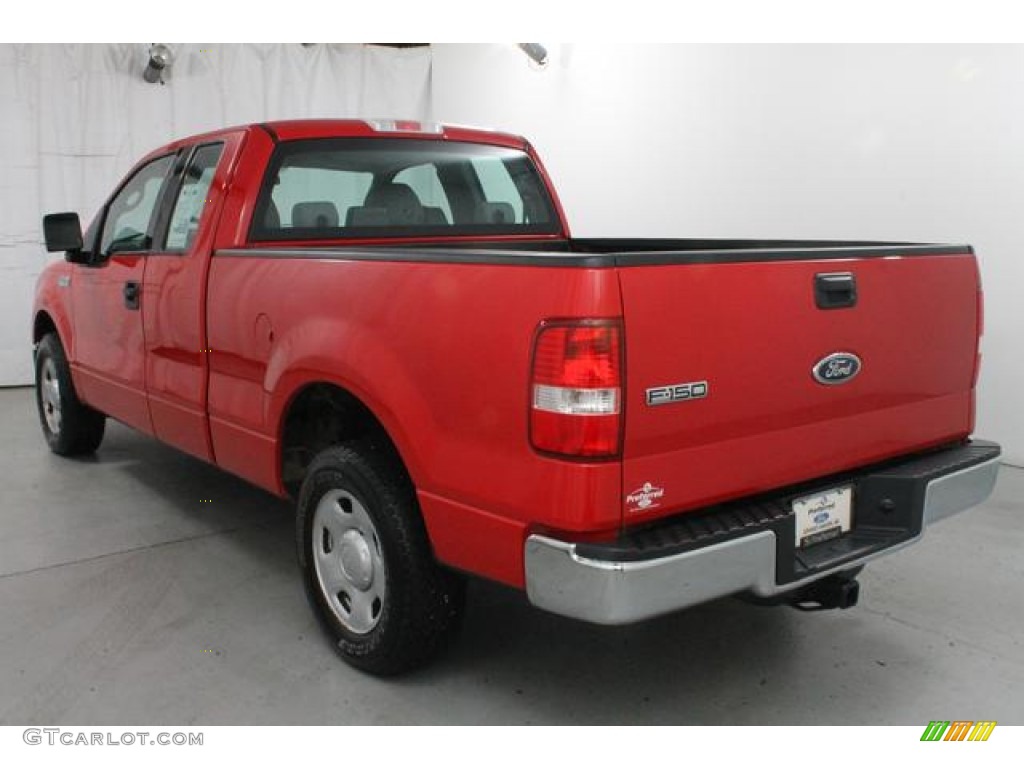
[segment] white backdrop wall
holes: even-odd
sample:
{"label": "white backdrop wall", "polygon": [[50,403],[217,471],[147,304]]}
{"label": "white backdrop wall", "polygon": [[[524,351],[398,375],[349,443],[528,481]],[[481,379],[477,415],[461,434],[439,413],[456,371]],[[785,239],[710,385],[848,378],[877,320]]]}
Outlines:
{"label": "white backdrop wall", "polygon": [[1024,464],[1024,356],[1020,353],[1024,314],[1017,296],[1024,284],[1024,142],[1024,46],[666,46],[551,45],[551,63],[538,70],[512,45],[435,45],[432,50],[315,45],[175,46],[176,60],[165,87],[143,82],[146,45],[128,45],[0,46],[0,385],[30,382],[29,311],[35,277],[47,260],[40,241],[40,214],[50,210],[79,210],[87,220],[126,169],[144,152],[174,137],[232,123],[303,116],[399,116],[488,125],[525,134],[542,151],[577,236],[805,237],[971,242],[978,251],[986,290],[987,320],[978,432],[1003,442],[1009,461]]}
{"label": "white backdrop wall", "polygon": [[870,239],[971,243],[978,251],[986,294],[987,318],[977,433],[1002,442],[1009,462],[1024,463],[1024,158],[1024,46],[642,46],[549,44],[551,61],[539,70],[511,45],[437,45],[433,55],[433,113],[437,120],[492,126],[527,135],[542,154],[558,188],[576,236],[627,236]]}
{"label": "white backdrop wall", "polygon": [[48,259],[41,242],[41,217],[44,212],[78,210],[85,225],[125,173],[144,154],[171,139],[228,125],[264,120],[306,117],[375,117],[397,115],[426,119],[430,106],[430,49],[399,50],[355,45],[172,45],[175,59],[165,86],[146,83],[141,76],[148,57],[148,44],[100,45],[0,45],[0,314],[0,385],[31,383],[31,302],[36,278]]}

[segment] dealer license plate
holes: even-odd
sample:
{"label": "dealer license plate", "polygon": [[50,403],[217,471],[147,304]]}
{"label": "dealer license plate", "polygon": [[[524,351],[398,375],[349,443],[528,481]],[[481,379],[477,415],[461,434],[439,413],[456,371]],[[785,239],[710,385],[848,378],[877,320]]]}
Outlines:
{"label": "dealer license plate", "polygon": [[851,486],[847,486],[820,492],[796,499],[791,503],[795,517],[796,547],[803,547],[838,537],[851,528],[853,490]]}

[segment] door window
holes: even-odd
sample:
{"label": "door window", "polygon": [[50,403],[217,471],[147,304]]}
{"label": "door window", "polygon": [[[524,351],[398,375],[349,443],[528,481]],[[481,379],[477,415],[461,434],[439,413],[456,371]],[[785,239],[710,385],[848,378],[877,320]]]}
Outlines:
{"label": "door window", "polygon": [[152,245],[151,233],[155,212],[162,188],[174,160],[174,155],[168,155],[144,165],[119,191],[108,207],[100,243],[100,253],[105,256],[115,251],[148,251]]}
{"label": "door window", "polygon": [[189,251],[198,232],[203,211],[208,200],[208,194],[217,166],[223,148],[221,144],[200,146],[193,155],[186,170],[171,216],[166,239],[166,251]]}

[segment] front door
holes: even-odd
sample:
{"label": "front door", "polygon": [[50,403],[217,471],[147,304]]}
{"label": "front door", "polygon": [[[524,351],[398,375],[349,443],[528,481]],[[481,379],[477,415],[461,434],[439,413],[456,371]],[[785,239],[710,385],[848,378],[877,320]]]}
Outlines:
{"label": "front door", "polygon": [[98,239],[91,246],[94,255],[88,265],[76,265],[72,278],[74,340],[72,358],[76,386],[82,399],[104,413],[145,432],[153,432],[145,391],[145,351],[142,316],[144,274],[147,254],[151,249],[157,209],[174,164],[175,155],[167,155],[144,164],[125,182],[106,208]]}

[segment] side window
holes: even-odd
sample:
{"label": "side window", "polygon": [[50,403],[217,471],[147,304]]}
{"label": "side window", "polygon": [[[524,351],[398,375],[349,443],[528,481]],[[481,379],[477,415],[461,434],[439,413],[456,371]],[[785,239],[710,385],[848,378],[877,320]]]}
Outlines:
{"label": "side window", "polygon": [[478,205],[473,219],[478,223],[524,223],[524,210],[523,199],[502,159],[498,157],[481,157],[471,161],[486,200]]}
{"label": "side window", "polygon": [[294,166],[281,168],[271,194],[270,202],[264,216],[264,227],[269,230],[282,229],[331,229],[346,226],[349,209],[362,206],[373,180],[373,173],[325,168]]}
{"label": "side window", "polygon": [[161,189],[174,160],[173,154],[152,161],[144,166],[132,177],[111,202],[108,208],[100,241],[100,254],[107,255],[116,251],[136,251],[149,250],[151,244],[149,235]]}
{"label": "side window", "polygon": [[[424,207],[437,209],[446,217],[444,222],[438,220],[434,222],[429,221],[431,214],[427,214],[429,223],[448,223],[452,223],[452,214],[449,202],[443,186],[438,176],[436,165],[431,164],[425,164],[404,169],[393,178],[393,183],[404,184],[411,188]],[[437,214],[432,215],[437,219]]]}
{"label": "side window", "polygon": [[171,216],[166,239],[166,251],[186,251],[190,249],[198,230],[210,187],[222,152],[222,144],[201,146],[196,150],[185,171],[182,183]]}

